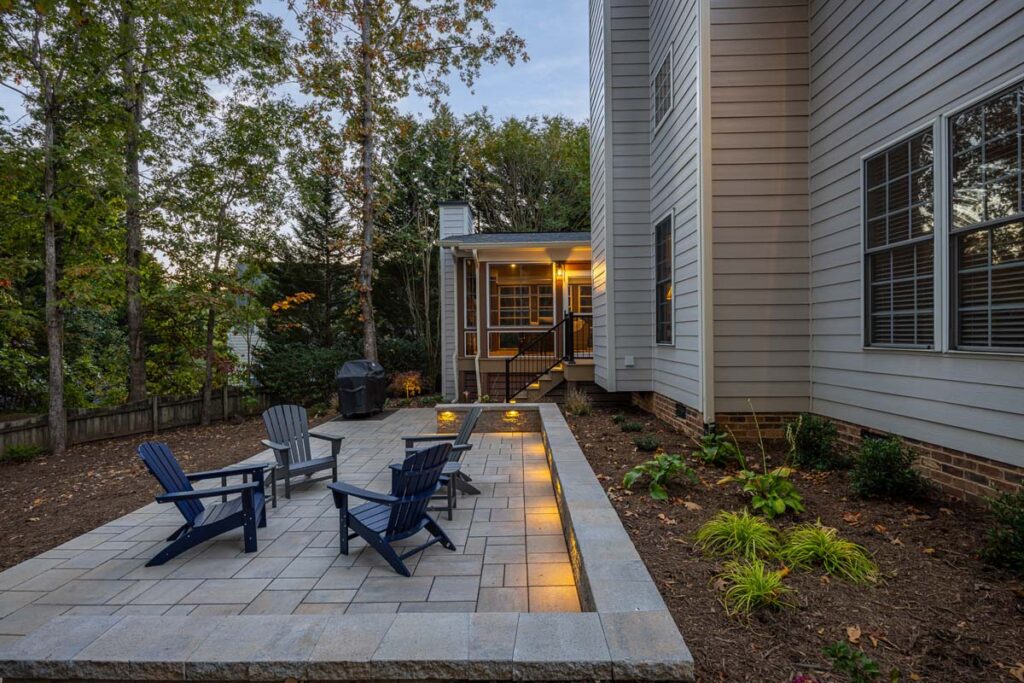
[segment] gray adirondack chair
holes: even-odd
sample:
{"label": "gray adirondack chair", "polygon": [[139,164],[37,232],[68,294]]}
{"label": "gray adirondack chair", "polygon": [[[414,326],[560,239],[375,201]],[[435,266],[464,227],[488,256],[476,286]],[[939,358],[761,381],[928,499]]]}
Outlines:
{"label": "gray adirondack chair", "polygon": [[452,519],[453,509],[457,507],[457,491],[472,495],[479,495],[481,491],[471,484],[472,478],[461,470],[463,455],[473,447],[469,439],[482,412],[482,408],[474,407],[466,415],[457,433],[440,433],[403,436],[407,456],[421,443],[449,442],[452,446],[442,474],[442,481],[445,491],[446,507],[441,509],[447,510],[448,520]]}
{"label": "gray adirondack chair", "polygon": [[[290,498],[291,484],[291,477],[304,476],[309,479],[317,472],[331,470],[331,481],[337,481],[337,463],[343,437],[309,432],[307,412],[301,405],[276,405],[264,412],[262,416],[269,438],[261,441],[263,445],[273,450],[277,463],[276,479],[284,481],[286,498]],[[331,442],[331,455],[327,457],[313,457],[310,442],[311,437]]]}

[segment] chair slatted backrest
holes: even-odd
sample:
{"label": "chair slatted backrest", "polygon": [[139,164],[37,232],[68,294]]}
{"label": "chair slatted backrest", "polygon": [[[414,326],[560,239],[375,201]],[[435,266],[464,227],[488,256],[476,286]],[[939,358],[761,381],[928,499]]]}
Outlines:
{"label": "chair slatted backrest", "polygon": [[[300,463],[309,461],[312,457],[308,427],[307,411],[300,405],[276,405],[265,411],[262,416],[270,440],[288,446],[290,463]],[[281,465],[286,464],[280,461],[281,456],[275,453]]]}
{"label": "chair slatted backrest", "polygon": [[467,414],[461,425],[454,443],[457,445],[463,445],[468,443],[477,422],[482,412],[482,408],[476,407],[470,410]]}
{"label": "chair slatted backrest", "polygon": [[430,496],[424,494],[436,491],[439,487],[439,481],[451,448],[450,443],[441,443],[436,445],[416,450],[406,457],[393,477],[392,495],[401,499],[405,499],[419,496],[418,500],[403,500],[392,506],[386,534],[390,536],[406,532],[419,523],[430,502]]}
{"label": "chair slatted backrest", "polygon": [[[149,470],[168,494],[194,490],[193,487],[166,443],[158,442],[143,442],[136,451]],[[175,501],[175,504],[187,522],[192,525],[204,508],[203,504],[198,500]]]}

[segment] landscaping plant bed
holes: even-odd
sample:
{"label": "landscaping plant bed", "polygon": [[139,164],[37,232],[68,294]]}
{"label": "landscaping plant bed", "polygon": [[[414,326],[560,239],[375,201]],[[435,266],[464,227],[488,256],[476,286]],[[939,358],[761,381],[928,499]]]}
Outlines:
{"label": "landscaping plant bed", "polygon": [[[890,671],[897,668],[903,681],[1024,681],[1024,587],[1011,573],[985,565],[977,556],[991,519],[985,510],[934,494],[912,502],[859,499],[850,493],[848,472],[796,472],[791,479],[803,498],[804,514],[779,516],[771,522],[780,529],[818,520],[869,551],[879,567],[879,581],[855,586],[820,571],[791,570],[784,579],[791,607],[756,611],[749,617],[728,615],[721,601],[724,587],[717,578],[727,561],[705,556],[692,544],[695,531],[721,510],[741,511],[749,502],[737,483],[718,483],[729,471],[701,464],[691,456],[696,444],[657,419],[639,411],[626,411],[629,420],[643,422],[643,432],[657,439],[663,452],[685,454],[699,481],[691,484],[684,479],[669,485],[669,501],[656,501],[648,495],[646,478],[638,481],[630,492],[622,488],[623,475],[653,455],[637,450],[634,433],[624,433],[612,419],[616,411],[596,408],[589,416],[567,416],[569,424],[660,590],[694,656],[697,681],[787,682],[802,673],[817,681],[844,681],[850,678],[832,671],[822,649],[841,640],[865,653],[880,665],[879,681],[890,681]],[[784,447],[780,444],[769,447],[769,466],[783,465]],[[742,444],[748,462],[761,462],[757,444]]]}
{"label": "landscaping plant bed", "polygon": [[[206,427],[188,427],[165,431],[156,436],[144,434],[77,445],[68,448],[64,456],[40,455],[27,462],[0,464],[0,548],[0,569],[8,568],[150,503],[161,490],[136,454],[135,448],[143,441],[158,440],[168,444],[186,472],[210,470],[228,466],[264,450],[259,441],[267,436],[262,421],[259,417],[242,420],[218,422]],[[321,418],[310,422],[316,425],[325,420]]]}

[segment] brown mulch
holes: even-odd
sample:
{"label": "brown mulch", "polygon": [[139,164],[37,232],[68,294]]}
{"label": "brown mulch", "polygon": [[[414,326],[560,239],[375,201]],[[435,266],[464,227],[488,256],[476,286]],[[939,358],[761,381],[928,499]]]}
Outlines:
{"label": "brown mulch", "polygon": [[[979,561],[977,554],[989,520],[984,510],[935,496],[915,503],[860,500],[850,495],[846,472],[798,473],[793,477],[807,509],[800,517],[778,520],[780,525],[818,519],[873,553],[880,568],[881,580],[874,586],[858,587],[814,573],[791,572],[784,581],[797,592],[792,597],[794,608],[759,614],[747,619],[726,615],[714,583],[723,562],[702,556],[690,543],[693,532],[719,510],[740,510],[746,502],[737,485],[716,485],[724,471],[692,462],[700,479],[699,484],[673,484],[670,501],[656,502],[646,494],[646,482],[637,485],[632,496],[621,488],[623,474],[650,455],[636,450],[632,434],[622,433],[611,418],[614,411],[598,409],[591,416],[568,417],[569,423],[666,601],[695,658],[697,681],[787,682],[799,672],[820,681],[849,680],[831,672],[821,649],[839,640],[850,641],[879,663],[885,681],[895,667],[906,681],[1024,681],[1024,590],[1020,581]],[[637,412],[630,417],[643,421],[668,452],[691,454],[693,443],[650,415]],[[749,459],[760,459],[756,445],[743,448]],[[772,459],[781,463],[780,448]]]}
{"label": "brown mulch", "polygon": [[0,544],[0,569],[5,569],[152,502],[160,487],[135,454],[135,448],[145,440],[159,440],[168,444],[186,472],[207,470],[231,465],[264,449],[259,440],[266,436],[261,418],[220,422],[205,427],[189,427],[163,431],[156,437],[144,434],[77,445],[69,448],[64,456],[43,455],[25,463],[0,464]]}

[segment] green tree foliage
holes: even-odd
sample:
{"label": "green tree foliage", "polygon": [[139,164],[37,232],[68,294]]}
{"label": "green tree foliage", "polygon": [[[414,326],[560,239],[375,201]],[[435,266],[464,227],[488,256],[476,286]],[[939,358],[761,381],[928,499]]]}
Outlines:
{"label": "green tree foliage", "polygon": [[508,119],[498,124],[484,112],[471,118],[472,134],[476,141],[472,164],[471,195],[482,230],[496,232],[518,232],[590,230],[589,170],[589,130],[585,123],[576,123],[563,117]]}

